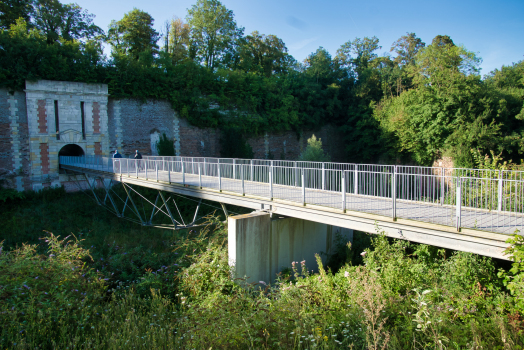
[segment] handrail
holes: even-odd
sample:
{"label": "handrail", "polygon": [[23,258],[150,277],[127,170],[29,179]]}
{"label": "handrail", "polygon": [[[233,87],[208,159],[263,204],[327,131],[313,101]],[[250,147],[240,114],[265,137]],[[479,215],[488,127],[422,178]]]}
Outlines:
{"label": "handrail", "polygon": [[455,227],[459,230],[464,227],[494,232],[512,233],[516,230],[524,230],[524,180],[519,172],[453,168],[382,165],[236,159],[230,158],[186,157],[146,157],[140,160],[94,156],[70,157],[60,156],[60,164],[73,166],[159,182],[175,183],[238,193],[242,195],[253,195],[296,202],[302,205],[315,204],[345,211],[353,210],[397,218],[405,218]]}

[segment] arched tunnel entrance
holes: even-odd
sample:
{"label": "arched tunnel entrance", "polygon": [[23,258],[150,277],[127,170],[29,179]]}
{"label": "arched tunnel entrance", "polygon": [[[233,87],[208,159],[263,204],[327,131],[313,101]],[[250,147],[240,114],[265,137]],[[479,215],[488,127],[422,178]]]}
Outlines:
{"label": "arched tunnel entrance", "polygon": [[[85,154],[83,149],[79,145],[73,144],[67,144],[61,148],[58,154],[60,160],[60,156],[82,156]],[[60,174],[64,171],[60,169]]]}
{"label": "arched tunnel entrance", "polygon": [[74,144],[67,144],[61,148],[58,155],[61,156],[83,156],[84,152],[82,148],[78,145]]}

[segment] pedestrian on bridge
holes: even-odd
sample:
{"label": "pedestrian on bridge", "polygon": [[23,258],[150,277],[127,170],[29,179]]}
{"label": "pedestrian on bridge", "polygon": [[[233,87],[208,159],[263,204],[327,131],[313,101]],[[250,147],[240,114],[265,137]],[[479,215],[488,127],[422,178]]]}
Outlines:
{"label": "pedestrian on bridge", "polygon": [[117,151],[119,150],[115,150],[115,152],[113,156],[113,158],[122,158],[122,155]]}
{"label": "pedestrian on bridge", "polygon": [[143,169],[141,158],[142,160],[142,156],[141,154],[137,149],[134,157],[135,161],[135,167],[139,170],[141,171]]}

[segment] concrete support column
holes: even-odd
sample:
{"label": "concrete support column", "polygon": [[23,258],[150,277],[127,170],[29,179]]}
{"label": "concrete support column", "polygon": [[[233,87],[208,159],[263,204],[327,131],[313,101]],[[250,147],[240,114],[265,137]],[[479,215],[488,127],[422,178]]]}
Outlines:
{"label": "concrete support column", "polygon": [[315,258],[315,254],[326,253],[321,255],[323,262],[326,263],[326,254],[333,253],[335,237],[337,230],[348,240],[352,240],[352,230],[341,230],[329,225],[293,218],[271,218],[267,212],[255,212],[248,214],[228,217],[228,251],[230,264],[235,266],[235,278],[247,277],[247,283],[263,281],[267,283],[273,283],[278,272],[285,268],[290,267],[293,261],[300,262],[305,260],[308,270],[316,271],[318,267]]}

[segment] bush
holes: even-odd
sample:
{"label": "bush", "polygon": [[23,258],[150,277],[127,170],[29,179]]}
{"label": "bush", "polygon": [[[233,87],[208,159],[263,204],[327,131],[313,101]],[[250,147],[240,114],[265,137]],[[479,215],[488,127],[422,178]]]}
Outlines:
{"label": "bush", "polygon": [[160,156],[175,156],[175,151],[173,143],[173,140],[167,138],[166,134],[164,133],[163,133],[156,145],[159,157]]}
{"label": "bush", "polygon": [[308,144],[306,148],[299,157],[300,162],[301,161],[324,162],[330,162],[330,157],[322,148],[322,144],[321,139],[317,139],[315,135],[311,135],[313,136],[307,140]]}

